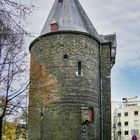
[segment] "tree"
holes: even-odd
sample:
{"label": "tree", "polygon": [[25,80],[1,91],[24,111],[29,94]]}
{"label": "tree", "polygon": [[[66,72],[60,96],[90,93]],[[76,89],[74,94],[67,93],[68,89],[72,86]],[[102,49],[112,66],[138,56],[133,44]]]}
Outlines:
{"label": "tree", "polygon": [[16,2],[18,1],[4,0],[0,0],[0,95],[1,93],[0,102],[0,140],[2,139],[2,126],[5,116],[10,115],[14,115],[14,113],[20,112],[20,108],[24,108],[26,106],[20,105],[25,101],[26,95],[27,97],[26,91],[29,84],[29,80],[25,81],[26,79],[25,77],[27,65],[26,64],[26,58],[27,54],[25,50],[26,50],[24,45],[25,37],[25,36],[29,35],[24,29],[21,21],[25,20],[27,16],[31,13],[31,9],[32,5],[29,9],[26,5]]}

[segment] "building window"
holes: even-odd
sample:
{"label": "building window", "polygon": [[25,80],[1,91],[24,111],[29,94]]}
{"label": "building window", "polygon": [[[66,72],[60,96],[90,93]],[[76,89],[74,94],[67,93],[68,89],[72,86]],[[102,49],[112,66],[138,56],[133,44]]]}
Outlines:
{"label": "building window", "polygon": [[118,117],[121,117],[121,113],[118,113]]}
{"label": "building window", "polygon": [[127,126],[128,126],[128,122],[124,122],[124,125]]}
{"label": "building window", "polygon": [[116,124],[112,124],[114,125],[111,127],[116,128]]}
{"label": "building window", "polygon": [[94,109],[93,108],[83,107],[82,110],[82,124],[91,123],[93,123],[94,119]]}
{"label": "building window", "polygon": [[129,131],[125,131],[125,135],[129,135]]}
{"label": "building window", "polygon": [[134,115],[138,115],[138,111],[134,111]]}
{"label": "building window", "polygon": [[121,122],[118,122],[118,126],[121,126]]}
{"label": "building window", "polygon": [[139,126],[139,120],[134,120],[134,126]]}
{"label": "building window", "polygon": [[65,55],[64,53],[63,59],[67,60],[68,58],[68,53],[66,53]]}
{"label": "building window", "polygon": [[78,61],[78,76],[81,76],[81,61]]}
{"label": "building window", "polygon": [[55,31],[59,28],[58,27],[57,23],[53,23],[51,24],[50,25],[51,31]]}
{"label": "building window", "polygon": [[118,135],[120,136],[121,135],[121,131],[118,131]]}
{"label": "building window", "polygon": [[125,111],[124,116],[128,116],[128,112],[126,112]]}

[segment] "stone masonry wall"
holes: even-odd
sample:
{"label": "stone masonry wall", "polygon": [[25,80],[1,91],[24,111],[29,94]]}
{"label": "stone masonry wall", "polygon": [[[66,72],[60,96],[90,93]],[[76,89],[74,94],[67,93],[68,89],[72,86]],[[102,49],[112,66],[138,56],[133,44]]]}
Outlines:
{"label": "stone masonry wall", "polygon": [[111,71],[110,52],[110,44],[106,44],[102,46],[102,69],[103,85],[103,98],[102,96],[103,102],[103,140],[111,140],[111,93],[110,95],[111,91],[111,85],[110,81]]}
{"label": "stone masonry wall", "polygon": [[[46,35],[40,39],[31,46],[31,78],[30,76],[31,81],[29,97],[29,140],[100,140],[100,108],[99,77],[99,47],[97,41],[90,37],[84,34],[76,33],[72,32],[70,33],[66,33]],[[82,107],[93,108],[94,110],[94,119],[93,123],[82,124],[81,120],[82,116]],[[81,76],[78,76],[78,62],[81,62]]]}

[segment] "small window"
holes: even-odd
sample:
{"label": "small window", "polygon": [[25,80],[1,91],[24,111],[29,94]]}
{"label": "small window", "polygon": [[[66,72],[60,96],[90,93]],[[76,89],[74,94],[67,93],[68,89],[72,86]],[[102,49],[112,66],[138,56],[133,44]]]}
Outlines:
{"label": "small window", "polygon": [[50,25],[51,31],[55,31],[59,28],[58,27],[57,23],[53,23],[51,24]]}
{"label": "small window", "polygon": [[138,115],[138,111],[134,111],[134,115]]}
{"label": "small window", "polygon": [[120,136],[121,135],[121,131],[118,131],[118,135]]}
{"label": "small window", "polygon": [[125,131],[125,135],[128,135],[129,133],[129,131]]}
{"label": "small window", "polygon": [[81,61],[78,61],[78,76],[81,76]]}
{"label": "small window", "polygon": [[121,126],[121,122],[118,122],[118,126]]}
{"label": "small window", "polygon": [[113,128],[116,128],[116,124],[113,124]]}
{"label": "small window", "polygon": [[118,117],[121,117],[121,113],[118,113]]}
{"label": "small window", "polygon": [[64,54],[63,59],[67,60],[68,58],[68,53],[66,54]]}
{"label": "small window", "polygon": [[125,111],[124,116],[128,116],[128,112],[126,112]]}
{"label": "small window", "polygon": [[91,123],[93,123],[94,119],[94,109],[93,108],[83,107],[82,110],[82,124]]}
{"label": "small window", "polygon": [[124,125],[127,126],[128,126],[128,122],[124,122]]}

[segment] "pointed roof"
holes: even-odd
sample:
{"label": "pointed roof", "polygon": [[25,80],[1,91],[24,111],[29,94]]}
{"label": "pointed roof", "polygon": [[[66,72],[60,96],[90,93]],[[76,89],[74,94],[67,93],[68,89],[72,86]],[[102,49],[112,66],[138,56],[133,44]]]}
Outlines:
{"label": "pointed roof", "polygon": [[[54,4],[47,19],[45,24],[43,28],[40,36],[42,36],[46,34],[57,30],[58,31],[79,31],[87,33],[96,39],[101,45],[102,48],[105,45],[103,44],[109,43],[111,46],[111,67],[115,64],[116,50],[117,45],[116,42],[116,34],[104,35],[102,35],[98,34],[98,33],[88,17],[78,0],[55,0]],[[31,48],[31,46],[37,41],[38,41],[39,36],[38,38],[34,40],[30,46],[30,50]]]}
{"label": "pointed roof", "polygon": [[99,38],[99,36],[96,30],[92,24],[90,20],[82,7],[78,0],[55,0],[54,4],[49,15],[41,33],[41,35],[51,32],[51,30],[50,25],[54,23],[54,21],[56,22],[58,26],[58,30],[65,30],[80,31],[88,33],[93,35],[98,38]]}

